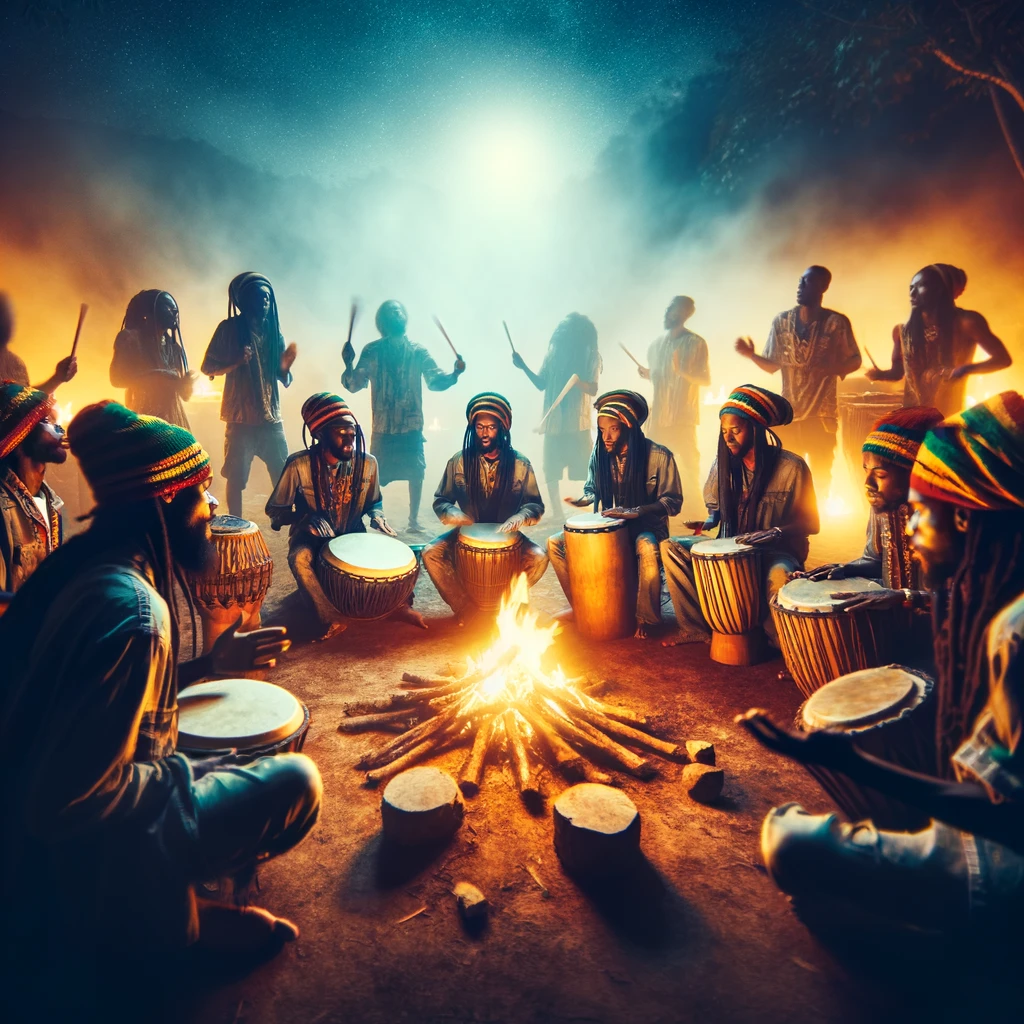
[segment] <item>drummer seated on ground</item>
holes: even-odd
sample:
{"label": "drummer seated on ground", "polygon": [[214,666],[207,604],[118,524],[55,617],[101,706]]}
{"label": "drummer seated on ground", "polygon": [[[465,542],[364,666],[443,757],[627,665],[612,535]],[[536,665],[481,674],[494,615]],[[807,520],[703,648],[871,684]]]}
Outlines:
{"label": "drummer seated on ground", "polygon": [[461,621],[474,609],[457,569],[456,550],[459,528],[473,524],[496,524],[498,532],[510,535],[520,534],[521,542],[519,571],[525,573],[530,587],[540,579],[547,567],[548,559],[544,551],[519,531],[538,522],[544,514],[544,506],[531,462],[512,447],[510,436],[512,413],[508,400],[496,393],[481,393],[472,398],[466,408],[467,425],[462,450],[450,458],[434,496],[433,509],[443,524],[452,528],[431,541],[423,550],[422,563],[439,593]]}
{"label": "drummer seated on ground", "polygon": [[[795,572],[803,569],[809,546],[808,536],[819,532],[819,517],[810,469],[801,457],[783,449],[772,428],[792,421],[792,406],[779,395],[751,384],[735,389],[721,409],[718,454],[704,487],[704,500],[709,512],[706,529],[718,528],[718,536],[763,548],[764,602],[760,616],[771,643],[777,643],[767,604]],[[661,542],[661,556],[679,630],[677,636],[665,642],[666,646],[710,641],[710,629],[703,615],[695,582],[691,548],[705,537],[669,538]]]}
{"label": "drummer seated on ground", "polygon": [[[679,513],[683,499],[678,469],[672,452],[645,437],[641,427],[648,417],[648,406],[643,396],[631,391],[613,391],[600,396],[596,401],[599,435],[592,454],[583,496],[579,499],[565,498],[566,503],[581,508],[591,505],[605,517],[626,521],[636,552],[639,582],[636,605],[636,639],[647,639],[649,627],[661,622],[661,569],[658,543],[668,536],[668,518]],[[564,534],[559,532],[548,539],[548,553],[567,600],[573,605]]]}
{"label": "drummer seated on ground", "polygon": [[[366,451],[362,431],[346,402],[337,395],[319,392],[306,400],[301,411],[305,431],[309,430],[313,443],[306,450],[290,456],[265,510],[275,531],[290,524],[288,562],[300,592],[306,598],[317,619],[318,639],[325,640],[346,629],[346,623],[324,592],[315,570],[322,545],[343,534],[365,532],[363,517],[367,515],[373,528],[391,537],[397,536],[384,517],[376,458]],[[408,605],[402,605],[399,614],[425,629],[423,618]]]}

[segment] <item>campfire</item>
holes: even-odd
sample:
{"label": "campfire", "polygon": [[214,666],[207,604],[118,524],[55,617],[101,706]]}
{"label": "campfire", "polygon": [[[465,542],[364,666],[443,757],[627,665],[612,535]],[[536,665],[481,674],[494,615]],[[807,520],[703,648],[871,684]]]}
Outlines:
{"label": "campfire", "polygon": [[541,798],[538,765],[546,763],[570,782],[612,782],[612,776],[596,767],[593,761],[646,780],[659,772],[650,755],[688,761],[685,748],[650,735],[646,717],[596,699],[603,684],[589,682],[587,677],[567,678],[559,666],[546,671],[543,662],[561,628],[557,623],[543,625],[528,604],[529,590],[525,575],[520,575],[503,599],[496,619],[497,637],[479,657],[470,659],[462,676],[425,676],[403,673],[401,691],[379,701],[348,703],[340,732],[375,730],[399,731],[397,739],[364,755],[355,767],[366,771],[367,784],[375,785],[441,751],[464,745],[470,747],[459,774],[459,785],[465,795],[474,797],[481,786],[488,755],[504,751],[520,792],[527,802]]}

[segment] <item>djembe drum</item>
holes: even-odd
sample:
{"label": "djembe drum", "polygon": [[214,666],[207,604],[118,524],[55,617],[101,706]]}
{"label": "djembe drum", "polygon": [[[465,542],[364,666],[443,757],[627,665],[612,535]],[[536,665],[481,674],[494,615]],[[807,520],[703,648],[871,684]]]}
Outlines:
{"label": "djembe drum", "polygon": [[456,538],[455,555],[456,574],[471,602],[479,608],[486,611],[497,609],[503,596],[520,570],[522,558],[522,536],[517,532],[505,533],[500,531],[499,524],[479,523],[461,527]]}
{"label": "djembe drum", "polygon": [[900,624],[909,625],[909,619],[902,610],[867,610],[839,611],[836,607],[843,600],[832,597],[836,593],[862,593],[879,592],[885,589],[873,581],[860,578],[821,581],[795,579],[785,584],[771,603],[771,612],[786,666],[803,695],[807,697],[826,684],[851,672],[886,664],[893,655],[893,644]]}
{"label": "djembe drum", "polygon": [[842,437],[842,448],[854,481],[862,481],[862,445],[876,422],[883,416],[901,406],[901,399],[899,395],[877,392],[868,392],[860,395],[840,395],[838,405],[839,418]]}
{"label": "djembe drum", "polygon": [[309,709],[288,691],[274,684],[246,678],[236,678],[203,682],[185,688],[178,694],[178,750],[193,756],[206,757],[232,749],[254,757],[302,750],[310,720]]}
{"label": "djembe drum", "polygon": [[248,631],[260,628],[262,604],[268,592],[272,577],[273,561],[259,528],[255,523],[229,515],[218,515],[212,519],[210,527],[216,554],[216,566],[205,575],[189,574],[188,581],[202,621],[204,641],[203,652],[208,653],[217,638],[243,616],[239,631]]}
{"label": "djembe drum", "polygon": [[712,630],[710,657],[719,663],[731,665],[750,665],[764,657],[765,637],[760,624],[762,600],[762,552],[757,547],[740,543],[734,538],[718,538],[698,542],[690,549],[697,592],[703,614]]}
{"label": "djembe drum", "polygon": [[[840,677],[817,690],[799,709],[795,724],[798,731],[811,732],[822,729],[840,730],[851,738],[860,750],[909,770],[930,775],[935,771],[933,680],[922,673],[896,664],[857,671]],[[848,777],[817,765],[806,765],[807,770],[818,782],[848,820],[853,823],[870,817],[879,828],[902,831],[916,831],[928,825],[929,817],[922,812],[851,781]]]}
{"label": "djembe drum", "polygon": [[610,640],[632,635],[636,628],[636,607],[638,587],[637,559],[626,521],[609,518],[597,513],[582,513],[569,518],[564,527],[565,552],[576,628],[580,635],[599,641]]}
{"label": "djembe drum", "polygon": [[410,547],[398,539],[374,533],[353,533],[334,538],[322,546],[317,561],[317,575],[327,597],[338,611],[347,618],[372,620],[385,617],[407,602],[414,589],[419,570],[416,555]]}

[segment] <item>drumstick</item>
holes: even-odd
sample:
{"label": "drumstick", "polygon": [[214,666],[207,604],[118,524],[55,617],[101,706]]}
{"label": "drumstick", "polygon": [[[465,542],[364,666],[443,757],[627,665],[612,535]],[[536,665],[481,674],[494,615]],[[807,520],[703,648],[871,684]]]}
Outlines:
{"label": "drumstick", "polygon": [[535,432],[539,433],[547,419],[554,410],[566,396],[569,392],[580,380],[579,376],[575,373],[573,373],[560,393],[544,415],[539,425],[535,428]]}
{"label": "drumstick", "polygon": [[513,353],[516,354],[516,350],[512,341],[508,327],[506,321],[503,320],[502,323],[511,348]]}
{"label": "drumstick", "polygon": [[351,344],[355,322],[358,310],[358,306],[355,300],[353,299],[350,310],[350,319],[349,323],[346,344],[345,348],[351,345]]}
{"label": "drumstick", "polygon": [[872,365],[874,369],[878,370],[879,368],[866,346],[864,346],[864,351]]}
{"label": "drumstick", "polygon": [[89,308],[87,304],[81,303],[80,310],[71,353],[71,357],[75,356],[85,316]]}
{"label": "drumstick", "polygon": [[637,367],[643,368],[636,358],[631,354],[624,344],[620,343],[619,342],[619,346],[626,355],[634,362]]}
{"label": "drumstick", "polygon": [[436,314],[432,319],[444,337],[457,359],[462,359],[455,347]]}

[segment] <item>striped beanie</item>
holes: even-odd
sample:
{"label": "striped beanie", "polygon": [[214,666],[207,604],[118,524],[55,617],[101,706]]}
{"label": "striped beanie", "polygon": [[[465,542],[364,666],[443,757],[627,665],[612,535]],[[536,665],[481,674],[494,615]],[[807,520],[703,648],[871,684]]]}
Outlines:
{"label": "striped beanie", "polygon": [[910,486],[923,497],[935,499],[966,508],[990,511],[1024,509],[1024,397],[1014,391],[1005,391],[946,419],[927,433],[919,451],[911,475]]}
{"label": "striped beanie", "polygon": [[355,416],[345,401],[339,396],[329,393],[318,393],[309,397],[304,403],[301,409],[301,416],[310,433],[314,435],[321,428],[342,417],[347,416],[355,420]]}
{"label": "striped beanie", "polygon": [[734,389],[719,412],[719,416],[728,413],[742,416],[755,422],[768,429],[789,424],[793,419],[793,410],[789,401],[781,396],[758,386],[747,384]]}
{"label": "striped beanie", "polygon": [[5,381],[0,384],[0,458],[5,458],[25,440],[37,424],[43,420],[53,409],[53,400],[49,394],[40,390],[11,381]]}
{"label": "striped beanie", "polygon": [[895,465],[908,469],[912,467],[927,431],[940,423],[943,417],[939,410],[929,407],[898,408],[884,415],[874,426],[862,445],[862,452],[874,454]]}
{"label": "striped beanie", "polygon": [[649,414],[649,408],[646,399],[639,393],[627,390],[619,390],[605,393],[597,398],[594,404],[598,416],[617,419],[628,427],[641,427],[647,419]]}
{"label": "striped beanie", "polygon": [[467,404],[466,411],[467,422],[472,425],[476,417],[482,414],[491,415],[499,421],[506,431],[511,430],[512,418],[512,412],[510,403],[505,397],[495,392],[486,392],[475,395]]}
{"label": "striped beanie", "polygon": [[113,401],[108,400],[82,408],[68,426],[69,447],[78,461],[98,505],[171,497],[183,489],[202,483],[210,476],[210,457],[188,430],[155,417],[136,413]]}

